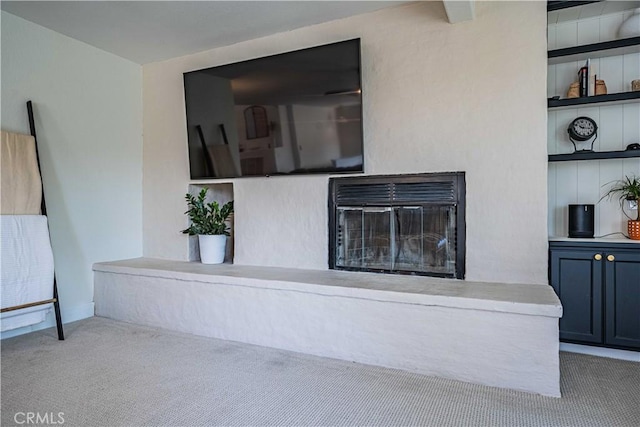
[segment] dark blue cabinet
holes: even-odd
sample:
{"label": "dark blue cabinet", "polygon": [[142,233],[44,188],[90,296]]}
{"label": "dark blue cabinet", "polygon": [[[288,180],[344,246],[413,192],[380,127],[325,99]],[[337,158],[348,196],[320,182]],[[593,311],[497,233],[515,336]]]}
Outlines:
{"label": "dark blue cabinet", "polygon": [[628,349],[640,349],[640,247],[633,244],[604,245],[595,242],[550,242],[549,265],[549,277],[550,283],[558,295],[563,305],[563,316],[560,321],[560,337],[562,341]]}
{"label": "dark blue cabinet", "polygon": [[613,251],[609,251],[606,256],[605,269],[605,322],[606,326],[605,335],[605,343],[610,345],[640,349],[640,253]]}
{"label": "dark blue cabinet", "polygon": [[601,255],[590,250],[582,250],[574,248],[551,250],[550,261],[550,282],[563,305],[563,316],[560,320],[560,338],[564,340],[598,344],[603,342],[603,330],[602,326],[603,314],[602,298],[603,290],[603,281]]}

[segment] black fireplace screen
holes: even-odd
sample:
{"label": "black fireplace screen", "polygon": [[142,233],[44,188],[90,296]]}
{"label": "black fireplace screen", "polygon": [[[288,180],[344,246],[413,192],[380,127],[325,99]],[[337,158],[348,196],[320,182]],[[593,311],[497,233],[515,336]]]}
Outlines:
{"label": "black fireplace screen", "polygon": [[346,178],[335,178],[330,180],[330,268],[337,269],[428,275],[443,277],[464,278],[464,173],[440,173],[432,174]]}

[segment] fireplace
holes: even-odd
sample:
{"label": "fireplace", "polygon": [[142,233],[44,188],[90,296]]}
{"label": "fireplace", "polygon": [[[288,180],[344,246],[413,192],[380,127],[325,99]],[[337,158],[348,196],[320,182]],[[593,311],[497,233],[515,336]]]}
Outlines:
{"label": "fireplace", "polygon": [[464,172],[426,174],[331,178],[329,185],[329,253],[329,265],[331,269],[435,276],[464,279],[465,255],[465,177]]}

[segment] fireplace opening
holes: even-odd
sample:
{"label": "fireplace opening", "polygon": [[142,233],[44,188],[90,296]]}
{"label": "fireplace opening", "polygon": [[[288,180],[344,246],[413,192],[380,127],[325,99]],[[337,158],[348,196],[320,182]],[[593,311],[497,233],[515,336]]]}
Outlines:
{"label": "fireplace opening", "polygon": [[464,275],[465,257],[465,178],[463,172],[408,175],[330,178],[329,223],[329,265],[331,269],[407,274],[413,274],[463,279]]}

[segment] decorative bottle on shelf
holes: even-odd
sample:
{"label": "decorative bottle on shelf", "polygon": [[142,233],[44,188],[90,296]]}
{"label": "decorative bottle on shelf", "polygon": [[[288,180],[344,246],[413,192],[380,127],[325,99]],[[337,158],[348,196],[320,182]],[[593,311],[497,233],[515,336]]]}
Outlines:
{"label": "decorative bottle on shelf", "polygon": [[620,39],[633,37],[640,36],[640,8],[636,8],[631,16],[622,23],[618,30],[618,37]]}

